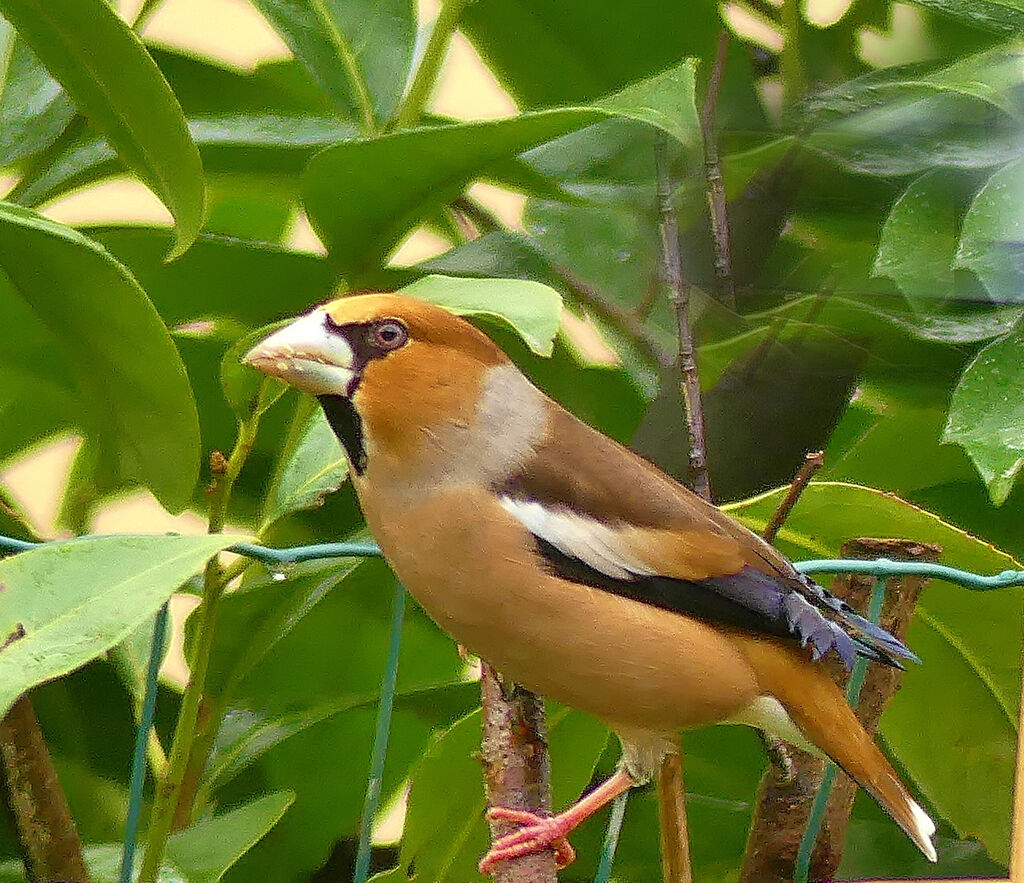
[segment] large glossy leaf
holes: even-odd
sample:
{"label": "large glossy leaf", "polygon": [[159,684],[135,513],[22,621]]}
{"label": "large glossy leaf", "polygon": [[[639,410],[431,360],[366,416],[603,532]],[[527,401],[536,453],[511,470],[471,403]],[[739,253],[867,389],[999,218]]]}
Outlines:
{"label": "large glossy leaf", "polygon": [[338,489],[348,476],[348,462],[343,449],[318,404],[311,400],[305,400],[285,442],[273,481],[267,494],[263,519],[264,527],[295,511],[321,505],[326,495]]}
{"label": "large glossy leaf", "polygon": [[[220,627],[209,661],[208,694],[222,704],[230,699],[233,691],[252,669],[331,591],[335,589],[360,563],[360,559],[343,559],[339,561],[315,561],[301,564],[281,573],[285,578],[270,576],[248,584],[223,598]],[[186,648],[190,646],[194,638],[192,618],[186,624]]]}
{"label": "large glossy leaf", "polygon": [[167,844],[167,858],[185,874],[190,883],[217,883],[232,865],[273,828],[295,799],[294,792],[281,791],[268,794],[248,804],[229,811],[173,834]]}
{"label": "large glossy leaf", "polygon": [[0,561],[0,583],[6,588],[0,595],[0,630],[8,643],[0,654],[0,710],[5,712],[20,694],[44,681],[66,674],[124,639],[212,555],[238,539],[227,536],[178,537],[174,536],[138,537],[123,536],[78,540],[31,550]]}
{"label": "large glossy leaf", "polygon": [[[881,733],[919,794],[963,837],[979,838],[991,856],[1004,864],[1008,856],[1020,689],[1022,637],[1022,590],[1018,587],[978,593],[940,581],[931,583],[918,603],[907,641],[924,662],[906,673],[901,688],[882,718]],[[978,573],[990,574],[1021,567],[1008,555],[896,497],[854,485],[821,483],[809,485],[780,533],[777,545],[793,559],[837,557],[843,541],[858,536],[902,537],[941,545],[943,563]],[[785,492],[778,491],[729,507],[730,514],[740,517],[754,530],[762,530]],[[959,760],[955,768],[939,760],[955,749]],[[934,709],[951,703],[951,713],[938,716]]]}
{"label": "large glossy leaf", "polygon": [[245,242],[204,235],[186,255],[172,263],[163,262],[162,255],[171,239],[167,230],[125,227],[89,229],[89,235],[101,243],[125,265],[140,282],[166,323],[172,326],[213,318],[241,323],[245,327],[256,328],[299,313],[328,298],[335,280],[324,260],[316,255],[292,251],[271,244]]}
{"label": "large glossy leaf", "polygon": [[954,193],[949,185],[949,173],[936,171],[925,174],[911,183],[894,205],[882,229],[874,272],[892,278],[912,302],[933,299],[949,299],[953,294],[954,286],[953,261],[955,255],[958,220]]}
{"label": "large glossy leaf", "polygon": [[78,232],[17,206],[0,203],[0,265],[7,309],[19,311],[20,324],[6,329],[4,335],[22,341],[11,345],[24,350],[22,368],[37,376],[63,382],[71,375],[86,415],[83,428],[98,441],[105,471],[113,483],[135,481],[146,484],[167,508],[179,509],[191,495],[199,470],[199,427],[191,389],[180,357],[152,304],[129,272],[96,243]]}
{"label": "large glossy leaf", "polygon": [[525,114],[505,120],[413,129],[376,138],[350,141],[324,151],[310,162],[304,180],[303,199],[312,222],[342,272],[355,276],[380,263],[406,233],[438,207],[455,198],[471,180],[484,176],[487,168],[541,143],[609,117],[625,116],[646,121],[656,120],[672,134],[694,140],[697,130],[693,96],[693,62],[687,62],[643,85],[639,84],[590,107],[580,107]]}
{"label": "large glossy leaf", "polygon": [[999,32],[1019,33],[1024,24],[1024,5],[1018,0],[912,0],[917,4],[926,8],[935,10],[951,17],[956,18],[976,27]]}
{"label": "large glossy leaf", "polygon": [[[259,113],[193,117],[188,120],[188,131],[200,152],[207,171],[229,174],[261,174],[293,181],[315,151],[354,135],[355,131],[351,126],[333,118],[308,116],[285,116],[263,112]],[[101,138],[87,130],[21,179],[12,192],[11,199],[25,205],[38,205],[55,199],[71,190],[122,172],[125,166],[118,154]]]}
{"label": "large glossy leaf", "polygon": [[561,318],[562,304],[560,295],[549,286],[532,281],[516,279],[473,279],[439,276],[428,276],[401,290],[405,294],[443,306],[457,314],[470,317],[479,316],[501,321],[516,331],[533,352],[543,356],[550,356]]}
{"label": "large glossy leaf", "polygon": [[274,27],[319,85],[344,115],[368,134],[387,121],[396,107],[408,75],[416,33],[415,6],[410,0],[363,0],[344,2],[340,0],[253,0],[254,4]]}
{"label": "large glossy leaf", "polygon": [[74,114],[74,106],[59,85],[45,70],[29,47],[16,35],[7,22],[0,19],[0,48],[0,58],[5,59],[0,74],[0,167],[4,167],[48,146],[64,129]]}
{"label": "large glossy leaf", "polygon": [[998,505],[1005,502],[1024,461],[1024,404],[1019,393],[1024,381],[1024,330],[1018,329],[986,346],[967,367],[953,393],[944,439],[963,446],[982,475],[994,503]]}
{"label": "large glossy leaf", "polygon": [[0,4],[3,13],[72,97],[80,111],[87,115],[128,164],[169,208],[177,223],[177,237],[172,254],[179,254],[189,247],[199,232],[203,217],[204,189],[200,156],[188,134],[182,111],[163,76],[136,36],[104,0],[3,0]]}
{"label": "large glossy leaf", "polygon": [[995,172],[978,193],[964,218],[960,246],[956,259],[957,266],[973,270],[981,280],[993,300],[999,303],[1020,303],[1024,297],[1024,200],[1024,158],[1007,165]]}
{"label": "large glossy leaf", "polygon": [[[291,792],[274,792],[245,805],[172,834],[168,841],[166,855],[159,873],[159,883],[216,883],[250,847],[268,833],[287,810],[295,797]],[[85,845],[84,857],[93,883],[120,883],[123,845],[119,843],[93,843]],[[19,861],[0,864],[0,881],[24,881],[24,870]]]}

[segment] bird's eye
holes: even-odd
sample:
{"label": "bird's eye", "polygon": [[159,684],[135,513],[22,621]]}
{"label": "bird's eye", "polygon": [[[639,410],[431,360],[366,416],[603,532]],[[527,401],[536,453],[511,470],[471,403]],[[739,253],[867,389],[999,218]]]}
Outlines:
{"label": "bird's eye", "polygon": [[384,350],[393,350],[402,346],[408,340],[408,332],[404,325],[395,320],[386,320],[376,324],[373,328],[373,340],[378,347]]}

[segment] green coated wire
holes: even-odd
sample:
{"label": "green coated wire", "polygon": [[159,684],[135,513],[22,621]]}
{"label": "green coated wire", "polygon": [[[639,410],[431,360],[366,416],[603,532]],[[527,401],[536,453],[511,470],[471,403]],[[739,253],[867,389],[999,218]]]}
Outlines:
{"label": "green coated wire", "polygon": [[[834,763],[828,762],[822,782],[815,797],[804,833],[799,846],[794,873],[794,883],[807,883],[813,849],[823,822],[829,798],[836,775],[837,768]],[[867,660],[861,656],[856,661],[849,680],[846,692],[847,699],[852,707],[856,707],[867,672]],[[887,581],[885,576],[878,576],[872,591],[868,614],[870,621],[877,624],[880,619]]]}
{"label": "green coated wire", "polygon": [[[972,590],[986,590],[1024,585],[1024,571],[1006,570],[994,575],[988,576],[933,563],[895,561],[881,558],[873,560],[845,559],[823,559],[798,562],[794,565],[800,573],[845,573],[892,577],[914,575],[956,583]],[[371,542],[341,542],[282,548],[275,548],[245,542],[232,545],[228,550],[271,565],[283,565],[318,559],[341,557],[384,557],[378,545]],[[103,535],[90,535],[41,543],[28,542],[0,535],[0,553],[13,553],[26,551],[41,545],[71,543]]]}
{"label": "green coated wire", "polygon": [[120,883],[129,883],[133,880],[134,858],[142,806],[146,767],[146,749],[150,731],[154,720],[158,675],[166,643],[168,628],[168,604],[164,603],[158,612],[155,619],[143,701],[135,744],[131,772],[129,810],[124,833],[121,871],[119,879]]}
{"label": "green coated wire", "polygon": [[610,879],[619,838],[630,791],[625,791],[613,800],[611,814],[605,835],[597,871],[593,883],[607,883]]}
{"label": "green coated wire", "polygon": [[388,655],[381,689],[371,761],[371,767],[365,794],[353,883],[365,883],[369,875],[372,852],[372,830],[379,803],[396,687],[404,614],[406,591],[396,578],[392,610]]}
{"label": "green coated wire", "polygon": [[914,575],[956,583],[973,590],[987,590],[1024,585],[1024,571],[1006,570],[991,576],[981,575],[934,563],[896,561],[881,558],[872,560],[834,559],[805,561],[794,564],[800,573],[837,573],[862,574],[880,577],[890,577]]}

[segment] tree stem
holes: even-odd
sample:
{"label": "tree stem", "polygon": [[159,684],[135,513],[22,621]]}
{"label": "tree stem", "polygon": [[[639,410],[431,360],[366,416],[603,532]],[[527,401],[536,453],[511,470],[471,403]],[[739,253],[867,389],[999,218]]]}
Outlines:
{"label": "tree stem", "polygon": [[17,699],[0,724],[0,750],[6,795],[16,825],[18,841],[25,865],[27,879],[40,881],[59,880],[71,883],[89,883],[90,879],[84,863],[81,841],[28,694]]}
{"label": "tree stem", "polygon": [[[547,747],[543,699],[513,683],[503,684],[500,677],[490,665],[483,662],[481,679],[483,734],[481,757],[489,806],[500,806],[543,814],[551,813],[550,782],[550,766]],[[495,883],[556,883],[555,854],[549,849],[502,862],[494,870]],[[493,821],[491,825],[492,839],[496,840],[514,830],[515,826],[503,821]]]}
{"label": "tree stem", "polygon": [[400,108],[397,119],[397,129],[409,128],[415,125],[421,117],[434,86],[449,44],[460,19],[467,0],[442,0],[441,8],[435,21],[426,47],[407,94]]}

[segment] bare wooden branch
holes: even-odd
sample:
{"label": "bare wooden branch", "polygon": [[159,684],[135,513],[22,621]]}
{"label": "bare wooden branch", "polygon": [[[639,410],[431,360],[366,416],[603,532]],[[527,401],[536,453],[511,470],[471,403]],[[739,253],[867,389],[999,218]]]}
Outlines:
{"label": "bare wooden branch", "polygon": [[763,532],[763,538],[769,543],[773,542],[783,524],[805,488],[824,463],[822,450],[806,454],[804,463],[792,482],[786,495]]}
{"label": "bare wooden branch", "polygon": [[[806,828],[812,803],[825,773],[825,761],[795,748],[791,750],[795,774],[788,780],[772,765],[761,782],[739,883],[788,883],[793,880],[799,845]],[[840,771],[830,794],[824,821],[812,853],[809,880],[833,880],[841,859],[847,827],[857,785]],[[855,713],[869,734],[874,735],[882,712],[900,686],[902,671],[874,664],[868,669]],[[905,637],[919,594],[928,581],[915,575],[887,580],[880,624],[901,640]],[[842,558],[935,561],[942,550],[937,546],[899,539],[853,539],[844,544],[840,553]],[[867,575],[849,575],[836,578],[830,590],[862,614],[866,613],[875,579]],[[833,676],[844,689],[850,676],[840,664],[832,665]]]}
{"label": "bare wooden branch", "polygon": [[19,844],[28,879],[36,881],[65,881],[69,883],[89,883],[90,879],[83,860],[81,842],[63,791],[58,780],[49,752],[29,696],[24,694],[15,703],[0,724],[0,758],[2,762],[7,801],[15,822]]}
{"label": "bare wooden branch", "polygon": [[677,318],[678,342],[678,359],[690,446],[689,454],[691,482],[696,493],[710,501],[711,495],[707,467],[704,425],[699,382],[692,331],[689,318],[689,300],[692,287],[683,275],[680,255],[678,225],[672,198],[672,189],[668,171],[666,154],[667,136],[661,133],[656,144],[655,153],[663,264],[666,280],[671,290]]}
{"label": "bare wooden branch", "polygon": [[735,284],[732,269],[730,237],[726,195],[718,148],[715,120],[718,99],[727,58],[730,39],[728,30],[723,28],[718,39],[716,54],[700,119],[704,152],[705,181],[714,251],[715,297],[731,309],[736,309]]}
{"label": "bare wooden branch", "polygon": [[[483,663],[481,681],[483,724],[482,759],[488,804],[543,814],[551,813],[550,774],[543,701],[536,695],[514,684],[503,684],[499,674],[487,663]],[[502,862],[494,868],[495,883],[553,883],[557,880],[554,851],[542,851]],[[498,820],[491,823],[492,842],[514,831],[517,825]]]}

